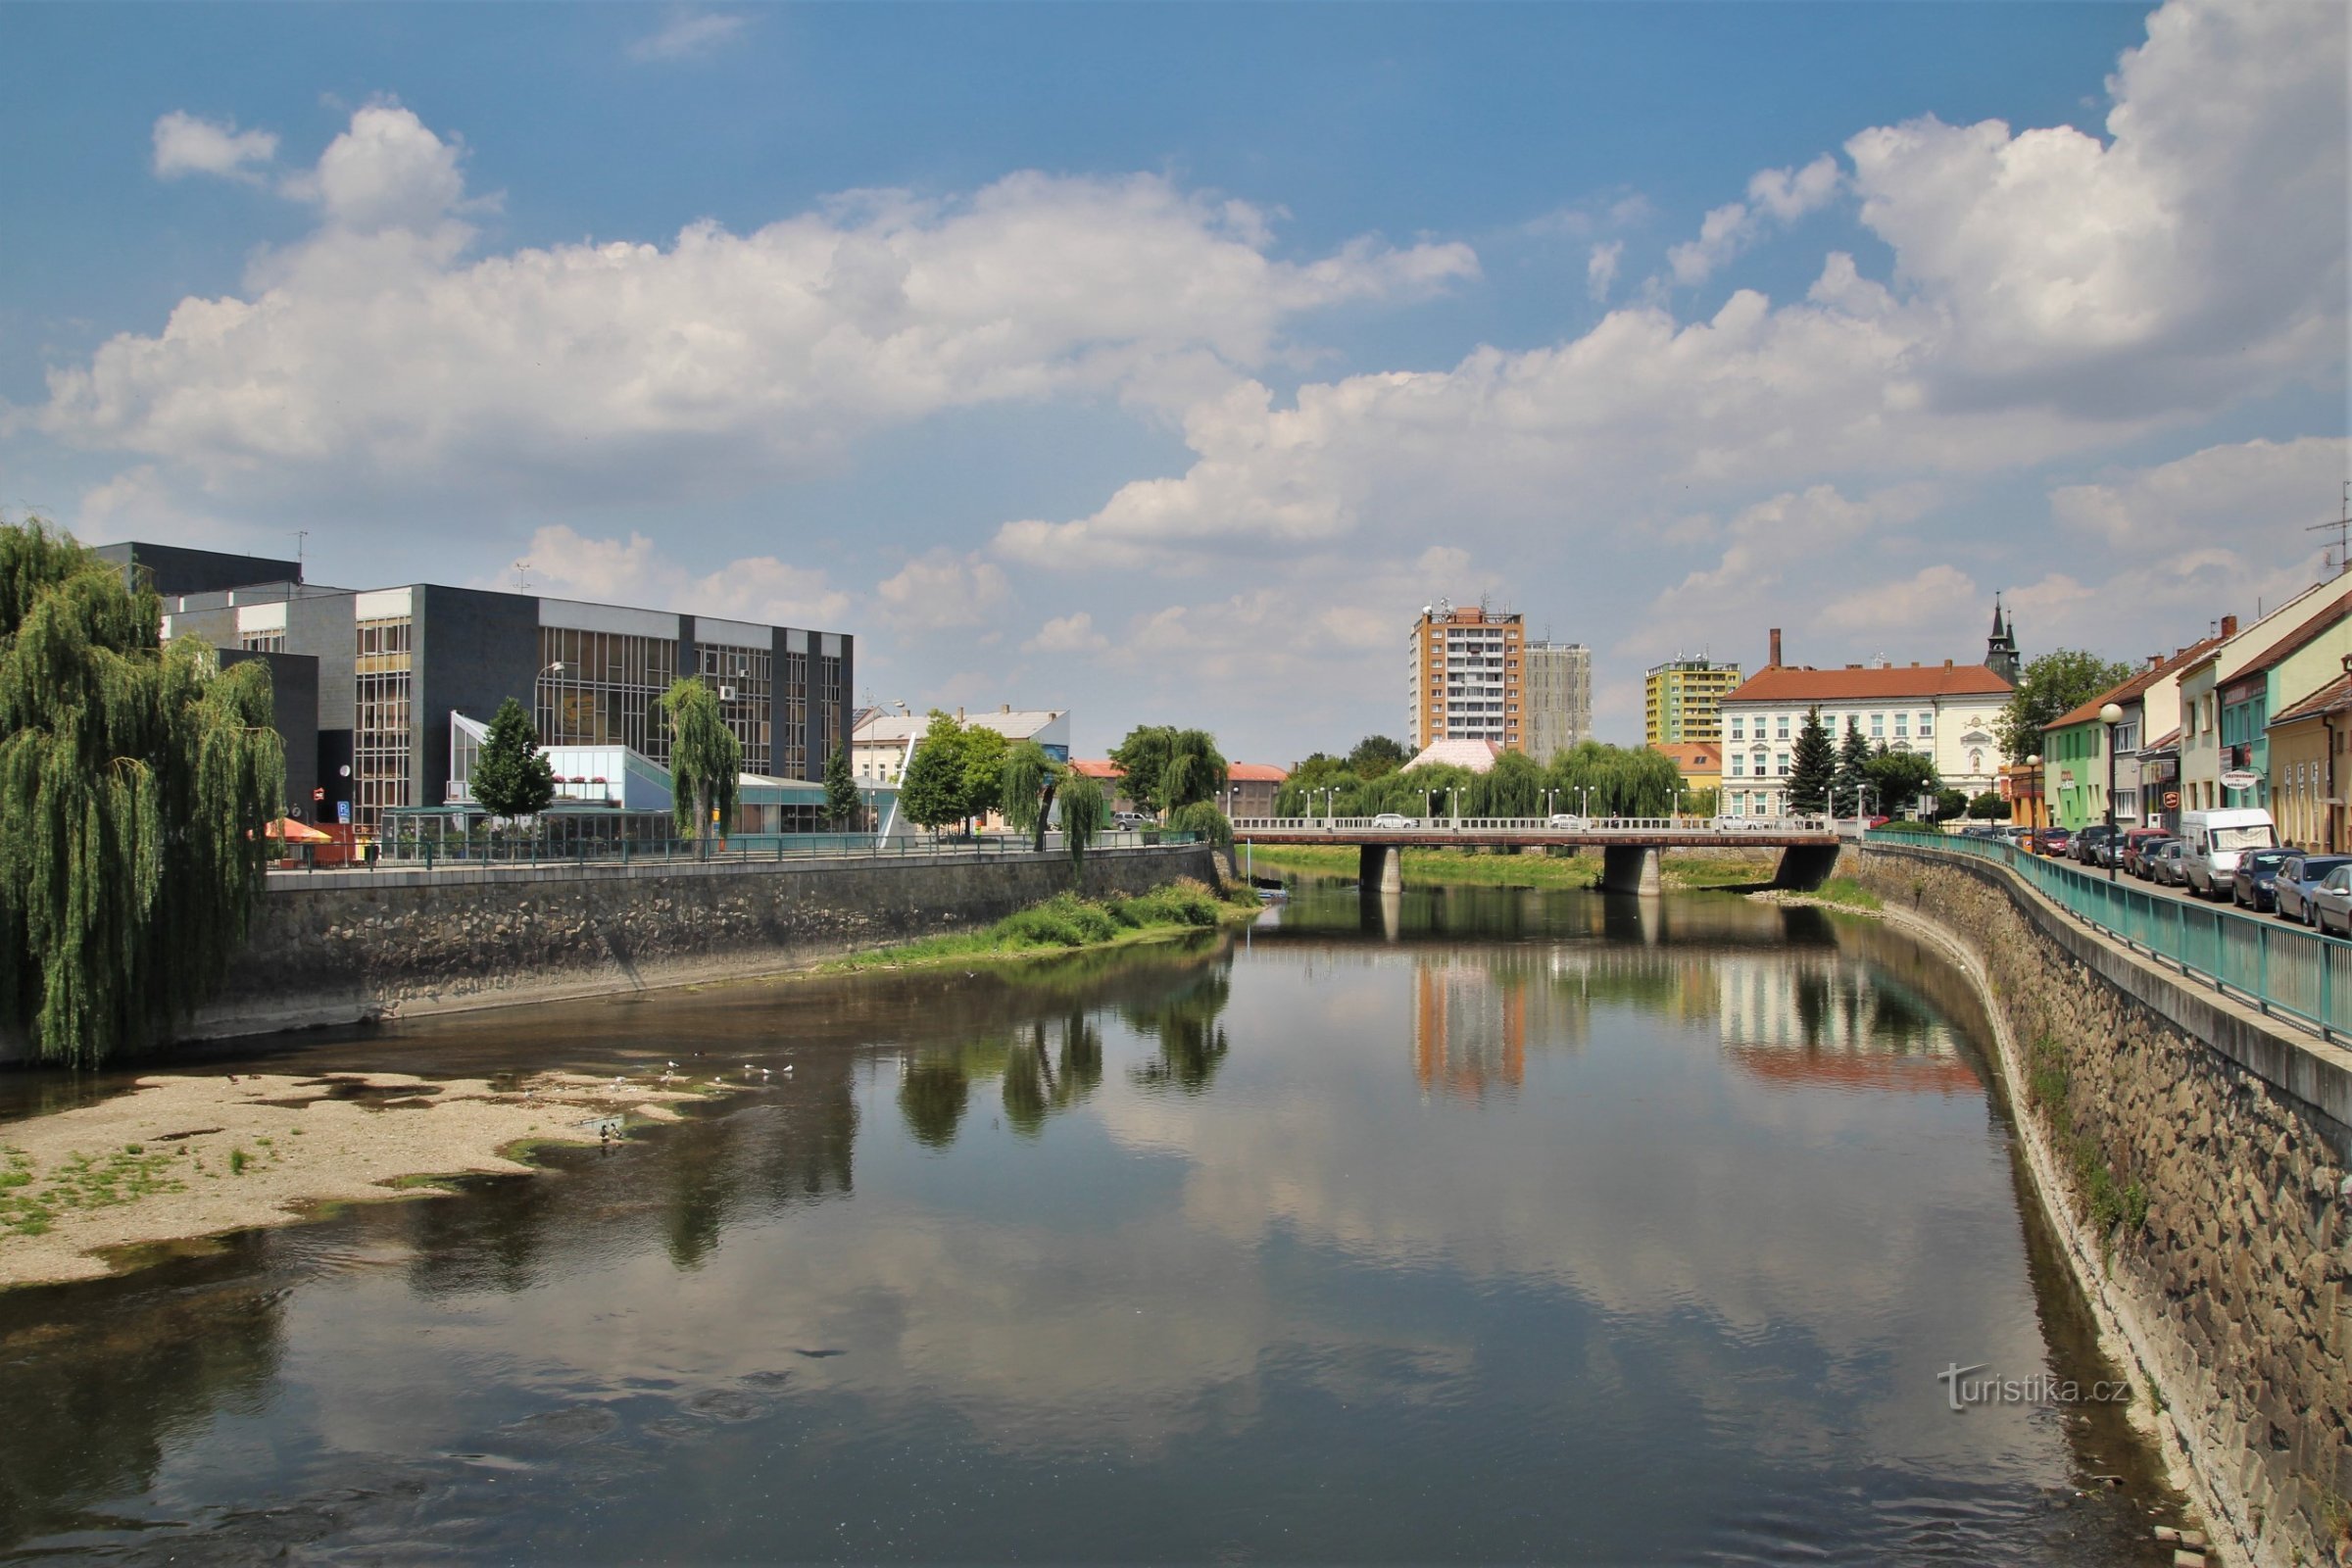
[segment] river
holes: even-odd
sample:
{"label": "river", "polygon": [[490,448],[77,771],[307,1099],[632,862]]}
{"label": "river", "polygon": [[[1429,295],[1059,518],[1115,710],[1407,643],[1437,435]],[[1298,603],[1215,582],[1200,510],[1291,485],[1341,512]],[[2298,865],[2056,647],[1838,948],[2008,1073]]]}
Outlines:
{"label": "river", "polygon": [[[781,1081],[611,1150],[559,1152],[546,1173],[227,1239],[119,1279],[0,1295],[0,1544],[21,1557],[145,1562],[501,1560],[1429,1560],[2159,1563],[2148,1526],[2179,1514],[2116,1403],[2054,1401],[2040,1383],[2110,1379],[2023,1186],[1973,999],[1951,971],[1880,924],[1702,893],[1642,903],[1580,892],[1416,889],[1385,903],[1312,881],[1246,932],[1017,968],[763,984],[416,1022],[310,1046],[302,1064],[466,1074],[565,1064],[602,1072],[671,1056],[775,1066]],[[1950,1366],[2028,1384],[2021,1398],[1951,1408]],[[14,1108],[111,1091],[110,1080],[20,1079]],[[233,1071],[282,1058],[212,1059],[177,1070]]]}

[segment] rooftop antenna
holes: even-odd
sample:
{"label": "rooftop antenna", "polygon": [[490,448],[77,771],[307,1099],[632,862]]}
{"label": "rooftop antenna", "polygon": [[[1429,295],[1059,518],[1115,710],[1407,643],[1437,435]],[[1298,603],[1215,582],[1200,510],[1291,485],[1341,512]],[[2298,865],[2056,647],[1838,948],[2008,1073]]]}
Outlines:
{"label": "rooftop antenna", "polygon": [[516,560],[513,564],[515,574],[515,591],[519,594],[527,592],[527,573],[531,564],[526,560]]}
{"label": "rooftop antenna", "polygon": [[307,558],[307,543],[308,529],[297,529],[298,548],[297,557],[297,582],[302,579]]}
{"label": "rooftop antenna", "polygon": [[2347,547],[2352,544],[2352,479],[2343,481],[2343,497],[2338,518],[2326,520],[2309,526],[2304,531],[2335,530],[2336,545],[2326,560],[2338,575],[2352,568],[2352,554]]}

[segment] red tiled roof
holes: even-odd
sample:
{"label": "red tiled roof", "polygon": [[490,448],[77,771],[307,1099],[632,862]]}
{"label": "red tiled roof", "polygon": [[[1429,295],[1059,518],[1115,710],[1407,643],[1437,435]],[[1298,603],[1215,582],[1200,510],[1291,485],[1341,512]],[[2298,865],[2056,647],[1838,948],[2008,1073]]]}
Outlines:
{"label": "red tiled roof", "polygon": [[2352,709],[2352,673],[2339,676],[2269,721],[2269,727],[2319,716],[2324,713],[2343,711]]}
{"label": "red tiled roof", "polygon": [[1239,762],[1228,765],[1228,780],[1233,783],[1248,782],[1284,783],[1290,775],[1287,769],[1268,764]]}
{"label": "red tiled roof", "polygon": [[1948,664],[1822,669],[1806,666],[1767,665],[1724,698],[1723,702],[1771,702],[1788,704],[1847,700],[1879,700],[1967,695],[2006,696],[2013,687],[1986,666]]}
{"label": "red tiled roof", "polygon": [[2091,699],[2041,727],[2044,732],[2095,719],[2099,710],[2109,702],[2120,704],[2141,697],[2160,679],[2201,662],[2207,654],[2219,647],[2224,639],[2211,637],[2179,651],[2170,659],[2143,669],[2120,685]]}
{"label": "red tiled roof", "polygon": [[1123,769],[1108,760],[1071,759],[1068,764],[1071,769],[1085,776],[1105,780],[1123,779]]}
{"label": "red tiled roof", "polygon": [[1680,770],[1687,772],[1714,770],[1721,766],[1722,752],[1718,746],[1699,742],[1656,743],[1651,749],[1673,760]]}

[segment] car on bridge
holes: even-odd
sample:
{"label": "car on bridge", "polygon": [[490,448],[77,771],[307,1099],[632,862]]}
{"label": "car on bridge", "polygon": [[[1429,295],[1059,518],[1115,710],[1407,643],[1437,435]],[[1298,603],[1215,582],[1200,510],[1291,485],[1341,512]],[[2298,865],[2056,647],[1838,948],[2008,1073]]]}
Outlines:
{"label": "car on bridge", "polygon": [[2352,856],[2315,855],[2298,856],[2290,854],[2278,870],[2273,881],[2275,911],[2280,918],[2298,921],[2306,925],[2317,925],[2311,903],[2311,894],[2328,874],[2338,867],[2352,863]]}
{"label": "car on bridge", "polygon": [[2259,911],[2275,908],[2275,880],[2283,863],[2291,858],[2289,851],[2271,849],[2242,853],[2229,885],[2233,905]]}
{"label": "car on bridge", "polygon": [[2046,826],[2034,829],[2029,837],[2026,847],[2034,853],[2051,858],[2063,858],[2072,838],[2071,830],[2057,826]]}
{"label": "car on bridge", "polygon": [[1549,817],[1548,824],[1551,828],[1576,831],[1588,830],[1591,825],[1587,818],[1570,813],[1557,813]]}
{"label": "car on bridge", "polygon": [[2352,864],[2342,864],[2333,869],[2310,892],[2309,899],[2313,914],[2313,922],[2324,935],[2338,932],[2352,937]]}
{"label": "car on bridge", "polygon": [[2144,879],[2148,873],[2144,861],[2147,854],[2171,836],[2166,830],[2158,828],[2140,828],[2132,830],[2123,835],[2120,867],[2128,873]]}
{"label": "car on bridge", "polygon": [[1369,825],[1374,829],[1387,830],[1402,830],[1412,826],[1412,821],[1400,813],[1393,812],[1382,812],[1372,818]]}
{"label": "car on bridge", "polygon": [[2181,858],[2185,849],[2183,841],[2173,837],[2160,845],[2148,858],[2149,869],[2148,880],[2160,885],[2186,887],[2186,880]]}

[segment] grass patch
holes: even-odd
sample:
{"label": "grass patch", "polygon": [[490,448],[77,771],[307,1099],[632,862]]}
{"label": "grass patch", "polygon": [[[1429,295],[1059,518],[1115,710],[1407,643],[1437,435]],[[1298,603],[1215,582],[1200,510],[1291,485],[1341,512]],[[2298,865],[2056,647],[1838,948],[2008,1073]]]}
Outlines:
{"label": "grass patch", "polygon": [[1662,858],[1661,875],[1671,885],[1687,889],[1757,886],[1772,883],[1778,866],[1742,857],[1696,854],[1669,854]]}
{"label": "grass patch", "polygon": [[1878,895],[1863,887],[1851,876],[1836,876],[1826,881],[1810,895],[1822,902],[1857,909],[1875,911],[1882,909],[1883,905]]}
{"label": "grass patch", "polygon": [[45,1234],[62,1215],[125,1204],[154,1194],[183,1192],[186,1185],[172,1174],[170,1153],[146,1153],[142,1145],[125,1145],[122,1150],[102,1156],[78,1152],[69,1155],[44,1177],[36,1173],[30,1159],[23,1151],[10,1150],[0,1164],[0,1233],[29,1236]]}
{"label": "grass patch", "polygon": [[[1543,888],[1587,888],[1596,885],[1601,868],[1598,855],[1568,857],[1485,854],[1467,851],[1406,848],[1401,855],[1401,876],[1407,885],[1472,885]],[[1251,871],[1258,874],[1288,872],[1354,878],[1361,865],[1354,847],[1296,846],[1251,846],[1249,858]]]}
{"label": "grass patch", "polygon": [[1185,931],[1211,929],[1230,919],[1256,913],[1259,902],[1245,889],[1225,900],[1203,883],[1188,878],[1137,895],[1091,900],[1064,893],[1021,910],[982,930],[931,938],[850,956],[825,967],[834,971],[911,966],[1012,957],[1109,946]]}
{"label": "grass patch", "polygon": [[2139,1182],[2121,1182],[2107,1164],[2096,1139],[2076,1129],[2071,1106],[2071,1069],[2063,1047],[2053,1035],[2043,1034],[2027,1051],[2028,1097],[2075,1177],[2077,1206],[2104,1238],[2120,1224],[2128,1234],[2135,1234],[2145,1225],[2150,1199]]}

